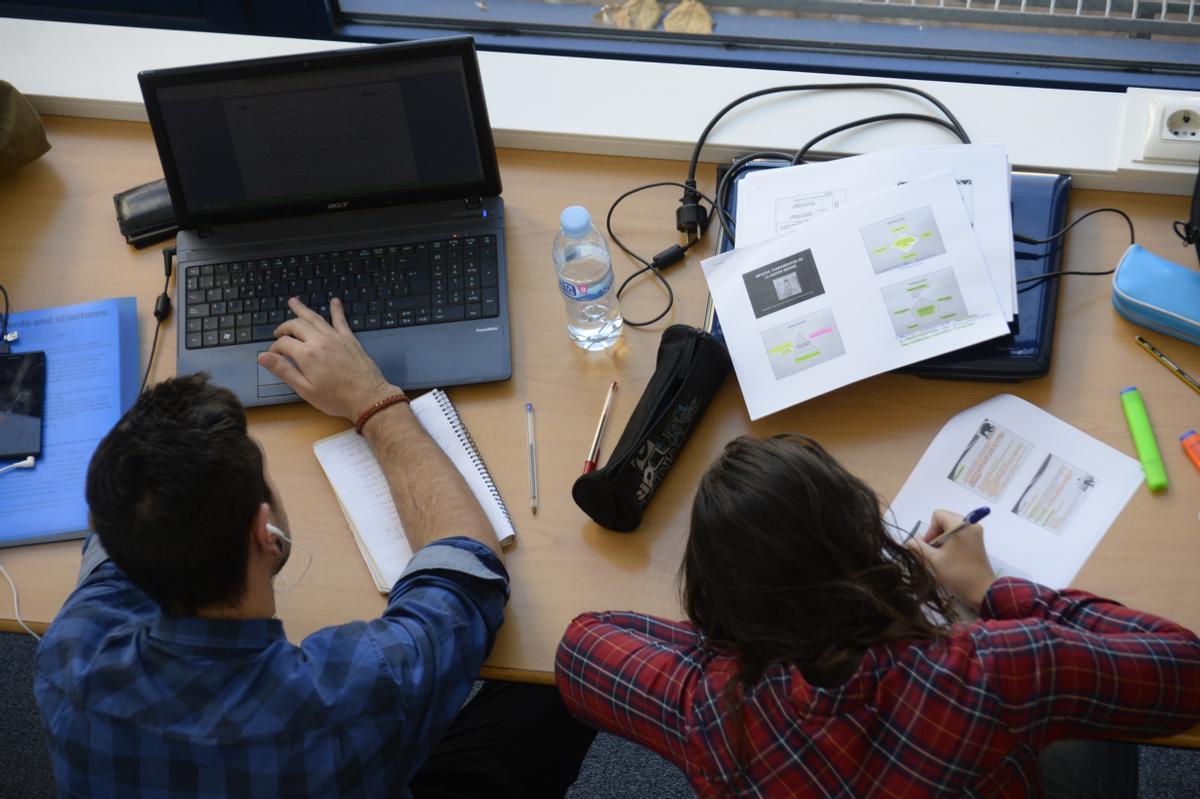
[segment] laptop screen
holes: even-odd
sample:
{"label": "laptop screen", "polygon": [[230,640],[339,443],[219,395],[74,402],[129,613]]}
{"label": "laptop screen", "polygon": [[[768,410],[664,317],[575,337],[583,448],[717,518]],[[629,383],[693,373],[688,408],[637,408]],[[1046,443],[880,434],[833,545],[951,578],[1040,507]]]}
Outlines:
{"label": "laptop screen", "polygon": [[182,69],[183,80],[157,80],[154,73],[145,73],[143,82],[160,151],[177,210],[182,203],[189,221],[249,218],[403,202],[484,196],[486,189],[495,158],[476,72],[461,53],[395,46],[358,49],[326,55],[267,60],[238,69],[198,68],[194,74]]}

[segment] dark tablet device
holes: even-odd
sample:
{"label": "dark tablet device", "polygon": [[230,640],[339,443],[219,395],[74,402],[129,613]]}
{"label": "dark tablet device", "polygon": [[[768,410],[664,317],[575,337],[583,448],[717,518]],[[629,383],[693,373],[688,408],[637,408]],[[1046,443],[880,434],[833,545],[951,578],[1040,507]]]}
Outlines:
{"label": "dark tablet device", "polygon": [[46,375],[46,361],[44,352],[25,353],[0,355],[0,460],[10,460],[40,455],[42,434],[42,419],[44,410]]}

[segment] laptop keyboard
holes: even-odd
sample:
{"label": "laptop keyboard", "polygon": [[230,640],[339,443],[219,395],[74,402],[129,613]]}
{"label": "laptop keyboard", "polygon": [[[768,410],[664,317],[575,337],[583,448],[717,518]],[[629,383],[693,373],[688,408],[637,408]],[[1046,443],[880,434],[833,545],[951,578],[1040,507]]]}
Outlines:
{"label": "laptop keyboard", "polygon": [[185,268],[186,349],[196,349],[274,340],[274,331],[280,323],[295,316],[287,304],[293,295],[329,320],[329,301],[337,296],[342,301],[351,330],[362,332],[499,316],[498,262],[495,235],[481,235],[369,248],[322,252],[189,267]]}

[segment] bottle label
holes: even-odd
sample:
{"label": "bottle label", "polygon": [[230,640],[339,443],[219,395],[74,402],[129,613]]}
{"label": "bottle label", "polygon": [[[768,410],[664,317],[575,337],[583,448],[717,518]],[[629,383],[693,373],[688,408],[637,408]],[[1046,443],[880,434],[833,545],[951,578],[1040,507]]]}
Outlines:
{"label": "bottle label", "polygon": [[602,279],[593,283],[577,283],[561,279],[559,280],[560,290],[565,297],[577,301],[593,301],[602,298],[611,288],[613,281],[613,274],[611,268]]}

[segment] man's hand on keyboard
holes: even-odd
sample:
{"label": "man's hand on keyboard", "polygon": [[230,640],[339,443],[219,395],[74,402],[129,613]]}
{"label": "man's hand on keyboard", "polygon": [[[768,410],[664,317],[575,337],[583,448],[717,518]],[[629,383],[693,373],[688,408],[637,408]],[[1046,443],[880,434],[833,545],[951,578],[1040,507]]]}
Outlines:
{"label": "man's hand on keyboard", "polygon": [[355,421],[360,413],[379,400],[401,392],[386,381],[376,365],[363,349],[348,325],[341,301],[335,298],[330,302],[331,323],[293,297],[288,304],[297,317],[281,323],[275,331],[276,340],[269,351],[259,354],[258,363],[287,383],[299,396],[324,413]]}

